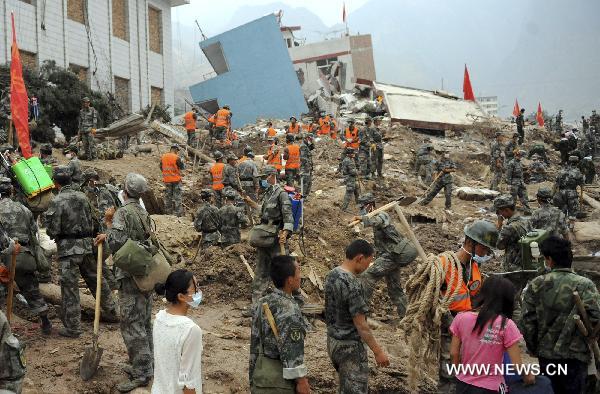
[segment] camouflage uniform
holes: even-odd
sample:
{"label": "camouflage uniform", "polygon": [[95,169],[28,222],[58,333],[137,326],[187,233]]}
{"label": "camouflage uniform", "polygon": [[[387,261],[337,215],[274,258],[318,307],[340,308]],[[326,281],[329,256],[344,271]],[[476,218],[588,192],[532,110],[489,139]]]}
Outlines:
{"label": "camouflage uniform", "polygon": [[392,223],[389,215],[384,211],[370,218],[366,216],[362,216],[362,222],[365,227],[373,227],[375,249],[377,254],[375,261],[361,276],[364,288],[365,300],[370,303],[375,286],[380,279],[385,278],[388,294],[392,302],[396,307],[398,314],[402,318],[406,311],[407,300],[402,287],[400,276],[400,268],[408,265],[416,258],[417,252],[414,246],[400,234]]}
{"label": "camouflage uniform", "polygon": [[492,179],[490,189],[498,191],[499,189],[499,185],[502,179],[503,172],[504,162],[502,154],[502,147],[500,142],[495,141],[490,144],[490,169],[492,173]]}
{"label": "camouflage uniform", "polygon": [[527,191],[523,179],[523,170],[522,165],[520,159],[515,158],[508,163],[506,170],[506,181],[510,188],[510,193],[515,201],[519,199],[525,211],[530,211],[528,200]]}
{"label": "camouflage uniform", "polygon": [[201,239],[202,248],[218,245],[220,237],[219,231],[222,224],[219,208],[206,201],[201,205],[196,214],[194,222],[194,227],[197,231],[202,233],[202,241]]}
{"label": "camouflage uniform", "polygon": [[436,195],[444,188],[445,196],[445,209],[451,209],[451,199],[453,179],[451,172],[442,172],[445,170],[451,170],[456,168],[456,164],[448,158],[445,158],[436,164],[436,171],[441,174],[430,187],[429,191],[420,203],[422,205],[428,205]]}
{"label": "camouflage uniform", "polygon": [[58,162],[56,158],[50,155],[45,155],[44,157],[40,157],[40,161],[45,165],[56,165]]}
{"label": "camouflage uniform", "polygon": [[531,229],[546,229],[550,234],[564,237],[568,232],[568,227],[565,215],[561,210],[553,206],[548,203],[540,202],[540,208],[534,211],[530,219]]}
{"label": "camouflage uniform", "polygon": [[556,185],[558,189],[558,199],[560,203],[558,207],[570,217],[577,217],[580,211],[579,195],[578,197],[577,187],[583,185],[583,176],[577,167],[569,165],[561,170],[557,176]]}
{"label": "camouflage uniform", "polygon": [[71,171],[71,175],[72,185],[75,189],[79,187],[80,186],[83,179],[83,174],[81,168],[81,164],[76,155],[69,160],[67,166]]}
{"label": "camouflage uniform", "polygon": [[547,164],[549,163],[549,159],[548,159],[545,146],[542,144],[536,144],[529,150],[527,158],[531,159],[536,154]]}
{"label": "camouflage uniform", "polygon": [[373,164],[372,169],[372,173],[374,176],[376,171],[379,177],[382,177],[383,157],[383,133],[379,127],[373,127],[371,131],[372,133],[372,146],[374,143],[375,147],[371,150],[372,156],[372,160]]}
{"label": "camouflage uniform", "polygon": [[586,156],[581,162],[579,168],[584,177],[584,184],[592,184],[596,175],[596,171],[594,163],[591,156]]}
{"label": "camouflage uniform", "polygon": [[528,350],[539,359],[541,370],[545,371],[545,366],[551,363],[567,364],[567,376],[548,376],[551,380],[555,392],[567,392],[580,393],[584,392],[587,369],[591,353],[586,340],[577,329],[573,316],[577,313],[573,295],[574,290],[578,292],[582,300],[592,326],[596,326],[600,320],[600,311],[598,301],[600,297],[595,285],[591,280],[576,274],[570,268],[554,268],[551,272],[533,279],[524,289],[522,300],[522,317],[519,323],[519,328],[524,338]]}
{"label": "camouflage uniform", "polygon": [[239,175],[237,167],[227,163],[223,170],[223,184],[225,187],[229,186],[240,193],[244,192],[241,184]]}
{"label": "camouflage uniform", "polygon": [[360,175],[369,179],[371,176],[372,161],[371,154],[371,148],[372,134],[371,127],[366,126],[359,131],[359,139],[360,143],[358,151],[358,157],[360,169]]}
{"label": "camouflage uniform", "polygon": [[518,137],[519,135],[518,141],[519,146],[523,143],[524,137],[524,117],[522,113],[519,113],[516,118],[516,122]]}
{"label": "camouflage uniform", "polygon": [[79,120],[78,129],[80,133],[85,153],[87,160],[95,160],[97,157],[95,141],[91,131],[92,129],[96,129],[98,124],[98,114],[95,108],[91,107],[87,108],[81,108],[79,115]]}
{"label": "camouflage uniform", "polygon": [[[80,273],[94,297],[97,283],[96,266],[96,259],[93,253],[93,238],[98,230],[98,224],[95,220],[90,202],[82,192],[74,190],[73,186],[67,185],[61,188],[58,194],[51,202],[45,214],[46,229],[47,235],[57,243],[58,260],[60,271],[62,321],[67,333],[77,337],[81,332],[81,313],[79,289],[79,279]],[[109,285],[103,280],[101,287],[101,301],[102,313],[111,316],[116,316],[116,306]]]}
{"label": "camouflage uniform", "polygon": [[21,393],[22,385],[26,374],[25,349],[25,344],[20,342],[11,332],[10,326],[4,313],[0,309],[0,392],[8,392]]}
{"label": "camouflage uniform", "polygon": [[242,157],[237,167],[239,173],[239,177],[242,189],[245,194],[250,197],[253,201],[257,201],[257,195],[256,191],[258,188],[258,170],[256,164],[252,158],[246,158]]}
{"label": "camouflage uniform", "polygon": [[[304,362],[304,340],[307,329],[300,308],[292,296],[287,295],[281,289],[274,289],[273,292],[259,299],[254,311],[252,321],[249,367],[249,379],[252,393],[262,394],[281,392],[273,389],[256,388],[253,384],[253,375],[259,353],[263,352],[266,357],[280,360],[283,366],[283,378],[290,381],[307,376],[307,368]],[[273,315],[279,334],[279,342],[275,337],[262,309],[262,303],[267,303]]]}
{"label": "camouflage uniform", "polygon": [[327,275],[325,285],[325,318],[327,326],[327,348],[330,359],[339,376],[339,386],[338,393],[368,393],[368,382],[369,372],[367,350],[353,322],[353,318],[359,314],[366,315],[369,311],[360,280],[353,274],[345,271],[340,267],[336,267]]}
{"label": "camouflage uniform", "polygon": [[356,163],[353,157],[345,157],[342,162],[341,167],[341,172],[344,177],[344,183],[346,187],[346,190],[342,206],[342,210],[345,211],[347,210],[352,195],[354,195],[355,202],[358,203],[359,192],[360,194],[359,187],[357,177],[358,173]]}
{"label": "camouflage uniform", "polygon": [[[286,230],[290,233],[292,232],[294,223],[291,204],[288,194],[279,184],[269,185],[263,196],[260,212],[261,224],[272,224],[277,226],[279,230]],[[255,272],[255,277],[252,283],[252,302],[254,306],[259,298],[264,295],[270,283],[270,273],[271,259],[281,253],[280,248],[279,239],[277,235],[272,246],[265,248],[256,248],[257,252],[257,262]],[[287,251],[287,241],[285,246]]]}
{"label": "camouflage uniform", "polygon": [[[129,361],[132,367],[132,379],[150,379],[153,375],[153,343],[151,317],[152,313],[152,292],[145,293],[140,291],[130,274],[115,267],[115,275],[120,284],[119,293],[119,304],[121,316],[120,329],[128,354]],[[115,212],[112,223],[112,227],[108,229],[107,237],[108,245],[112,251],[117,251],[130,239],[134,241],[144,242],[150,237],[145,228],[151,229],[151,220],[149,214],[139,203],[136,198],[130,198]]]}
{"label": "camouflage uniform", "polygon": [[313,168],[313,163],[312,150],[315,145],[309,144],[304,140],[300,147],[300,174],[302,189],[301,191],[304,197],[308,197],[311,191],[312,186]]}
{"label": "camouflage uniform", "polygon": [[528,169],[529,177],[529,184],[536,183],[540,183],[546,181],[546,167],[544,163],[540,160],[534,158],[534,161],[530,164]]}
{"label": "camouflage uniform", "polygon": [[433,179],[434,160],[431,154],[434,146],[429,143],[424,143],[419,149],[417,156],[417,174],[423,178],[426,185],[430,185]]}
{"label": "camouflage uniform", "polygon": [[221,241],[221,246],[226,247],[230,245],[240,243],[241,241],[240,227],[245,227],[250,223],[244,212],[244,209],[236,206],[231,203],[227,203],[219,209],[218,213],[221,223],[220,227]]}
{"label": "camouflage uniform", "polygon": [[514,152],[517,146],[517,144],[514,139],[511,139],[506,145],[504,149],[505,157],[505,164],[508,165],[513,159],[515,155]]}
{"label": "camouflage uniform", "polygon": [[[20,252],[17,256],[15,275],[14,279],[19,288],[21,293],[25,298],[32,313],[42,316],[46,316],[48,307],[40,292],[38,279],[36,273],[37,266],[36,257],[36,248],[39,248],[37,237],[38,227],[31,211],[18,202],[12,201],[9,197],[0,199],[0,223],[10,238],[19,242],[21,246]],[[7,268],[10,267],[10,256],[6,256],[1,260]]]}
{"label": "camouflage uniform", "polygon": [[523,269],[522,264],[520,247],[518,242],[531,228],[530,222],[526,219],[520,216],[515,214],[504,223],[502,229],[500,230],[496,246],[497,249],[505,251],[504,257],[503,268],[504,272],[509,272]]}

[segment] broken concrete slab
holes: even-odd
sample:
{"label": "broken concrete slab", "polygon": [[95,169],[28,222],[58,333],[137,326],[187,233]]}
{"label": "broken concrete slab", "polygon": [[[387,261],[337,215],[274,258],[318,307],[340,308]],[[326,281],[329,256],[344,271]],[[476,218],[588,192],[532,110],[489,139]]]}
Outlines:
{"label": "broken concrete slab", "polygon": [[470,201],[480,201],[491,200],[495,198],[500,195],[500,192],[485,188],[463,187],[458,187],[455,191],[458,198],[463,200]]}
{"label": "broken concrete slab", "polygon": [[600,240],[600,222],[595,221],[593,222],[575,222],[573,231],[576,241],[580,242]]}

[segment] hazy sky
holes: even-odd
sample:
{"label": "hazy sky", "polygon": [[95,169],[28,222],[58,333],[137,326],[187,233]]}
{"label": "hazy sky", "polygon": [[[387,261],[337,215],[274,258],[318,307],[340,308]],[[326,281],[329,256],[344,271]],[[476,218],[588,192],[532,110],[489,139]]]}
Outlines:
{"label": "hazy sky", "polygon": [[[303,7],[308,9],[320,17],[327,26],[342,22],[342,12],[344,0],[220,0],[216,1],[210,0],[191,0],[190,4],[174,8],[172,18],[173,22],[178,22],[188,25],[194,25],[197,18],[200,25],[208,36],[221,31],[214,31],[228,22],[238,8],[244,5],[263,5],[272,3],[278,1],[292,7]],[[369,0],[345,0],[347,14],[363,6]],[[219,14],[219,18],[214,17]]]}

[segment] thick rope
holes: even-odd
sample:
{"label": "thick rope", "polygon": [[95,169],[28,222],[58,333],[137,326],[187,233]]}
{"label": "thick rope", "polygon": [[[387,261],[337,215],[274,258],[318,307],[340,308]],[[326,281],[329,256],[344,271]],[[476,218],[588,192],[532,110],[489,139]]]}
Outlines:
{"label": "thick rope", "polygon": [[[441,347],[441,333],[442,317],[449,310],[449,306],[461,287],[462,279],[462,265],[453,252],[444,252],[439,256],[444,256],[448,264],[444,269],[440,257],[430,254],[425,262],[421,262],[418,266],[415,273],[411,275],[406,283],[405,290],[408,301],[407,311],[400,323],[401,335],[407,343],[409,352],[408,361],[408,381],[411,392],[418,392],[418,383],[423,380],[426,376],[437,383],[438,379],[438,369]],[[441,287],[448,273],[450,273],[450,284],[458,280],[459,285],[454,287],[453,292],[447,291],[445,295],[440,296]],[[434,373],[426,373],[427,366],[433,367]]]}

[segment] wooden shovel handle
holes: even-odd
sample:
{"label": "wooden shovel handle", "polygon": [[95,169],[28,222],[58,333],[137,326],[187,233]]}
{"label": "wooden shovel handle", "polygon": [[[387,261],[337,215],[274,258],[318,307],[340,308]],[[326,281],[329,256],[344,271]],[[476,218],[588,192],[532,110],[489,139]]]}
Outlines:
{"label": "wooden shovel handle", "polygon": [[97,247],[97,274],[96,287],[95,304],[94,331],[94,336],[97,336],[99,331],[100,312],[101,296],[102,270],[103,244],[104,243],[99,243]]}
{"label": "wooden shovel handle", "polygon": [[410,239],[417,250],[419,256],[423,262],[427,261],[427,257],[424,251],[406,219],[400,207],[397,204],[394,208],[400,220],[406,229],[408,233]]}

